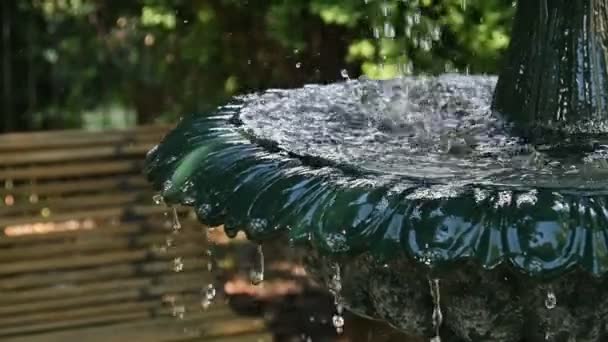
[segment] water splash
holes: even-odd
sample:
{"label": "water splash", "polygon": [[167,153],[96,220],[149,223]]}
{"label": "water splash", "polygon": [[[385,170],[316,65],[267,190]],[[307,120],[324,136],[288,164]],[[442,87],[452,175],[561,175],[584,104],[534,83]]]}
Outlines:
{"label": "water splash", "polygon": [[431,338],[430,342],[441,342],[440,331],[441,326],[443,322],[443,315],[441,310],[440,299],[440,288],[439,279],[429,279],[429,283],[434,307],[433,305],[432,322],[435,336]]}
{"label": "water splash", "polygon": [[155,194],[152,198],[153,202],[157,205],[161,205],[164,204],[164,199],[162,195],[160,194]]}
{"label": "water splash", "polygon": [[350,77],[348,71],[346,69],[342,69],[341,72],[341,77],[345,80],[350,80]]}
{"label": "water splash", "polygon": [[257,253],[256,264],[254,268],[250,272],[250,280],[253,285],[260,285],[264,280],[264,263],[265,263],[262,244],[257,246]]}

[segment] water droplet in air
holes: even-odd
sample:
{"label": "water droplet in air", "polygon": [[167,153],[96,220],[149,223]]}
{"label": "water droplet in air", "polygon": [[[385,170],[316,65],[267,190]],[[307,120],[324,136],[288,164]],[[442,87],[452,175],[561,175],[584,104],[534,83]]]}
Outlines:
{"label": "water droplet in air", "polygon": [[258,245],[257,248],[257,264],[253,270],[251,270],[250,275],[250,279],[252,284],[254,285],[258,285],[262,283],[264,279],[264,257],[262,245]]}
{"label": "water droplet in air", "polygon": [[163,183],[162,192],[165,193],[169,191],[172,190],[173,186],[174,186],[173,182],[171,180],[167,180]]}
{"label": "water droplet in air", "polygon": [[557,305],[557,298],[554,292],[550,289],[547,293],[545,300],[545,307],[550,310],[554,309]]}
{"label": "water droplet in air", "polygon": [[183,271],[184,266],[183,261],[181,257],[176,257],[173,262],[173,269],[175,272],[179,272]]}
{"label": "water droplet in air", "polygon": [[210,305],[211,305],[216,295],[216,290],[213,284],[209,284],[206,289],[205,291],[205,295],[201,303],[201,305],[205,311]]}
{"label": "water droplet in air", "polygon": [[295,65],[297,69],[300,69],[302,65],[302,63],[298,62],[299,63],[295,63],[297,64]]}
{"label": "water droplet in air", "polygon": [[347,70],[346,69],[342,69],[341,72],[341,76],[346,80],[350,80],[350,78]]}
{"label": "water droplet in air", "polygon": [[343,331],[344,325],[344,319],[342,315],[337,314],[332,317],[332,321],[333,325],[336,329],[336,330],[340,335]]}
{"label": "water droplet in air", "polygon": [[161,205],[164,201],[163,196],[159,194],[157,194],[153,196],[153,200],[156,205]]}

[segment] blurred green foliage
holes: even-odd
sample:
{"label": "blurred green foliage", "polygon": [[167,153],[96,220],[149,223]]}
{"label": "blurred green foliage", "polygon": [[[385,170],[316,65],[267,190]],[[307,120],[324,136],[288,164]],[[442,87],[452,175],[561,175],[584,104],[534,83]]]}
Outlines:
{"label": "blurred green foliage", "polygon": [[133,113],[140,124],[160,119],[174,119],[182,113],[207,110],[225,101],[234,94],[274,87],[296,87],[309,82],[333,82],[342,78],[346,69],[351,78],[363,74],[376,78],[390,78],[401,74],[454,72],[495,73],[500,62],[499,58],[508,44],[508,35],[513,9],[512,1],[502,0],[195,0],[143,0],[121,1],[99,0],[21,0],[2,2],[2,51],[2,117],[0,131],[81,127],[84,123],[85,112],[98,113],[100,108],[120,108]]}

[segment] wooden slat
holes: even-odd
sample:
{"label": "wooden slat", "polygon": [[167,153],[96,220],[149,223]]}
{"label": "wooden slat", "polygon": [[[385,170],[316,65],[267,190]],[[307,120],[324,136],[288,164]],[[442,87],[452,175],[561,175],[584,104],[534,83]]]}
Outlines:
{"label": "wooden slat", "polygon": [[160,297],[168,293],[177,293],[187,291],[193,291],[197,294],[199,290],[213,279],[207,272],[202,272],[198,269],[178,273],[167,269],[163,274],[141,274],[135,273],[131,278],[115,279],[106,279],[101,282],[91,281],[77,284],[61,283],[50,284],[46,287],[22,290],[15,292],[6,292],[0,302],[4,308],[3,313],[19,311],[22,306],[26,308],[31,307],[40,309],[38,305],[47,305],[47,303],[64,303],[62,299],[92,296],[99,296],[103,294],[135,290],[139,291],[139,297]]}
{"label": "wooden slat", "polygon": [[[181,321],[171,317],[162,317],[114,324],[110,327],[104,326],[65,330],[51,333],[32,335],[25,337],[4,338],[3,342],[55,342],[76,341],[99,342],[131,342],[135,341],[152,342],[204,341],[209,342],[269,342],[273,340],[271,335],[258,328],[263,326],[257,318],[247,321],[240,320],[234,321],[235,317],[227,306],[217,306],[212,310],[205,312],[188,313]],[[218,322],[231,322],[249,326],[254,325],[256,329],[249,329],[253,332],[230,336],[226,339],[206,335],[206,327],[213,325]]]}
{"label": "wooden slat", "polygon": [[[52,232],[47,232],[40,234],[33,233],[24,235],[10,236],[4,236],[0,237],[0,250],[13,247],[23,247],[34,244],[43,243],[52,243],[61,242],[78,237],[82,239],[91,239],[107,237],[118,237],[126,235],[141,234],[162,232],[169,233],[169,226],[165,224],[166,220],[156,217],[150,217],[145,220],[141,220],[119,223],[115,223],[100,225],[92,229],[73,230]],[[185,217],[180,219],[183,232],[190,232],[201,233],[203,227],[199,222],[192,218]]]}
{"label": "wooden slat", "polygon": [[72,220],[93,219],[98,219],[119,217],[124,214],[125,208],[116,207],[114,208],[110,208],[95,210],[88,210],[71,213],[67,213],[55,215],[51,213],[50,217],[30,217],[6,218],[0,217],[0,228],[4,227],[51,222],[64,222]]}
{"label": "wooden slat", "polygon": [[[49,130],[9,133],[0,134],[0,142],[25,140],[23,141],[43,139],[70,137],[83,137],[104,136],[116,134],[125,134],[129,135],[156,132],[167,131],[172,126],[165,124],[150,124],[146,125],[141,125],[129,128],[123,129],[97,130],[70,129],[62,130]],[[5,141],[1,139],[7,139]]]}
{"label": "wooden slat", "polygon": [[[45,208],[52,211],[53,213],[65,211],[72,211],[85,210],[92,207],[96,208],[116,206],[122,206],[139,202],[144,192],[118,192],[116,193],[111,193],[88,195],[84,195],[62,198],[46,198],[35,203],[26,202],[17,204],[10,206],[4,206],[0,207],[0,217],[4,217],[18,215],[27,215],[36,216]],[[147,194],[147,198],[151,198],[151,194]]]}
{"label": "wooden slat", "polygon": [[0,306],[0,316],[10,315],[11,316],[22,315],[31,312],[41,312],[51,310],[55,311],[68,309],[75,306],[92,306],[121,301],[129,301],[136,300],[141,297],[141,290],[138,288],[121,288],[120,291],[113,291],[105,293],[97,293],[73,296],[73,295],[63,297],[44,301],[32,301],[21,303]]}
{"label": "wooden slat", "polygon": [[0,180],[22,180],[39,179],[68,178],[94,176],[104,176],[113,175],[136,174],[141,173],[143,162],[142,160],[122,160],[120,161],[86,162],[78,163],[71,163],[63,165],[41,166],[23,167],[0,170]]}
{"label": "wooden slat", "polygon": [[[18,248],[11,248],[5,251],[0,250],[0,263],[54,257],[80,255],[104,251],[122,250],[148,247],[161,244],[164,244],[169,234],[160,232],[147,232],[146,234],[134,235],[116,235],[108,236],[101,234],[88,238],[77,233],[73,236],[74,238],[61,241],[54,241],[43,245],[33,244],[22,246]],[[179,245],[183,243],[197,243],[204,244],[206,240],[205,236],[199,232],[190,231],[186,232],[185,231],[179,234],[170,234],[171,239],[174,240],[174,244]]]}
{"label": "wooden slat", "polygon": [[140,248],[136,249],[132,248],[127,251],[104,251],[104,253],[66,257],[64,256],[15,262],[0,267],[0,275],[5,275],[30,272],[38,272],[50,269],[57,270],[85,267],[94,267],[129,262],[138,262],[155,257],[160,259],[176,257],[189,256],[196,254],[202,255],[204,251],[199,244],[181,244],[179,250],[174,249],[170,249],[166,252],[155,251],[148,248]]}
{"label": "wooden slat", "polygon": [[46,322],[69,321],[73,319],[80,319],[84,317],[96,317],[116,313],[131,312],[146,311],[163,305],[157,300],[150,300],[146,301],[136,301],[122,302],[90,307],[76,308],[71,310],[55,312],[46,312],[15,316],[4,317],[0,317],[0,334],[4,328],[13,327],[29,326],[34,323]]}
{"label": "wooden slat", "polygon": [[86,283],[79,286],[75,286],[67,283],[63,286],[55,286],[30,290],[25,290],[13,292],[6,292],[0,300],[3,306],[20,304],[24,303],[41,302],[48,300],[60,299],[69,296],[74,296],[98,293],[106,293],[116,291],[138,289],[152,284],[152,279],[144,277],[137,277],[114,280],[110,280],[102,282],[96,282]]}
{"label": "wooden slat", "polygon": [[151,316],[147,309],[129,312],[113,312],[103,315],[98,314],[88,317],[74,319],[70,321],[50,322],[39,323],[0,329],[0,336],[10,336],[44,332],[70,328],[95,325],[117,323],[122,323],[129,321],[149,319]]}
{"label": "wooden slat", "polygon": [[156,125],[158,126],[146,126],[125,130],[94,132],[78,130],[72,131],[61,131],[20,133],[0,135],[0,151],[21,151],[31,149],[39,149],[60,148],[72,146],[97,146],[105,144],[119,144],[129,142],[150,142],[154,141],[158,142],[169,129],[169,126]]}
{"label": "wooden slat", "polygon": [[119,263],[143,261],[148,257],[150,252],[146,250],[125,251],[73,258],[51,258],[44,260],[17,262],[4,265],[0,268],[0,275],[5,275],[30,272],[38,272],[46,270],[57,270],[84,267],[94,267]]}
{"label": "wooden slat", "polygon": [[109,293],[117,293],[122,291],[139,290],[139,296],[152,297],[159,297],[166,293],[190,290],[199,290],[212,279],[207,272],[193,271],[176,273],[172,271],[152,276],[141,276],[137,274],[130,278],[112,279],[101,282],[88,282],[80,284],[62,284],[63,286],[56,285],[28,290],[10,291],[4,293],[1,300],[3,309],[0,309],[3,314],[23,311],[28,308],[35,308],[40,311],[42,305],[48,306],[48,302],[57,305],[66,305],[61,300],[69,298],[75,300],[79,297],[86,297],[92,295],[101,295]]}
{"label": "wooden slat", "polygon": [[150,189],[149,183],[140,175],[124,175],[114,176],[110,178],[81,179],[77,180],[61,181],[53,181],[49,183],[38,183],[17,185],[9,189],[5,188],[0,188],[0,198],[7,195],[24,196],[35,194],[39,196],[62,195],[66,195],[84,193],[119,190],[124,191],[133,191],[143,189]]}
{"label": "wooden slat", "polygon": [[[270,338],[264,331],[264,321],[238,318],[224,305],[214,305],[207,313],[200,310],[201,289],[215,277],[206,270],[208,260],[205,254],[206,237],[188,208],[179,208],[183,228],[181,233],[173,235],[165,223],[172,218],[167,208],[152,204],[152,191],[141,173],[144,155],[170,128],[156,125],[129,130],[97,133],[77,131],[0,135],[0,199],[10,196],[8,205],[0,207],[0,229],[10,227],[12,233],[29,233],[27,225],[62,223],[73,221],[93,220],[96,226],[91,229],[57,232],[49,232],[42,229],[32,234],[0,237],[0,332],[0,340],[29,341],[118,341],[172,342],[191,340],[242,342]],[[182,320],[158,316],[170,316],[172,309],[161,299],[169,294],[179,295],[179,305],[187,305],[186,317]],[[178,256],[183,260],[183,270],[176,272],[174,262]],[[169,235],[174,241],[174,247],[163,250]],[[216,255],[221,255],[232,246],[222,246]],[[185,327],[197,332],[196,336],[184,333]],[[38,214],[46,208],[46,218]]]}
{"label": "wooden slat", "polygon": [[[119,218],[127,213],[144,216],[163,214],[169,210],[165,207],[154,205],[135,205],[131,207],[126,207],[107,208],[96,210],[87,210],[74,212],[70,213],[52,214],[48,217],[36,217],[0,218],[0,228],[4,227],[31,224],[50,222],[63,222],[72,220],[93,219],[100,219]],[[181,213],[186,212],[190,209],[187,208],[179,208]]]}
{"label": "wooden slat", "polygon": [[13,151],[0,152],[0,166],[11,166],[23,164],[44,163],[53,163],[73,161],[81,161],[107,159],[108,158],[121,159],[127,157],[137,157],[142,158],[154,145],[154,143],[139,143],[137,144],[100,146],[83,147],[80,145],[75,148],[69,148],[35,151],[29,151],[17,153]]}
{"label": "wooden slat", "polygon": [[[106,281],[122,277],[125,278],[132,277],[137,274],[143,277],[147,276],[151,277],[159,273],[171,272],[173,265],[165,260],[153,260],[137,264],[128,262],[89,268],[85,269],[65,270],[50,270],[46,272],[20,274],[11,276],[7,276],[0,278],[0,287],[3,291],[31,289],[54,285],[60,283],[82,284],[93,281]],[[207,265],[207,261],[203,258],[199,257],[183,257],[184,268],[183,272],[201,270]]]}
{"label": "wooden slat", "polygon": [[154,229],[158,226],[142,222],[124,223],[118,225],[107,225],[101,226],[91,229],[62,231],[42,234],[32,234],[13,236],[4,236],[0,237],[0,248],[8,248],[24,246],[37,243],[51,243],[55,241],[60,241],[72,238],[77,235],[79,236],[93,238],[97,236],[117,236],[137,233],[142,231],[145,229]]}

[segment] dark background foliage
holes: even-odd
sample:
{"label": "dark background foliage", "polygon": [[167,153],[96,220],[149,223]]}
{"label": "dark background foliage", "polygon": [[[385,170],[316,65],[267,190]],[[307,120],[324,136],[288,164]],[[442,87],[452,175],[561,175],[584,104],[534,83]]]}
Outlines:
{"label": "dark background foliage", "polygon": [[390,78],[400,74],[456,72],[495,73],[500,64],[500,57],[507,45],[513,6],[509,0],[140,0],[121,1],[100,0],[5,0],[0,3],[0,45],[1,101],[0,132],[48,129],[117,127],[175,119],[184,113],[209,110],[235,94],[277,87],[297,87],[310,82],[331,82],[364,74],[374,78]]}

